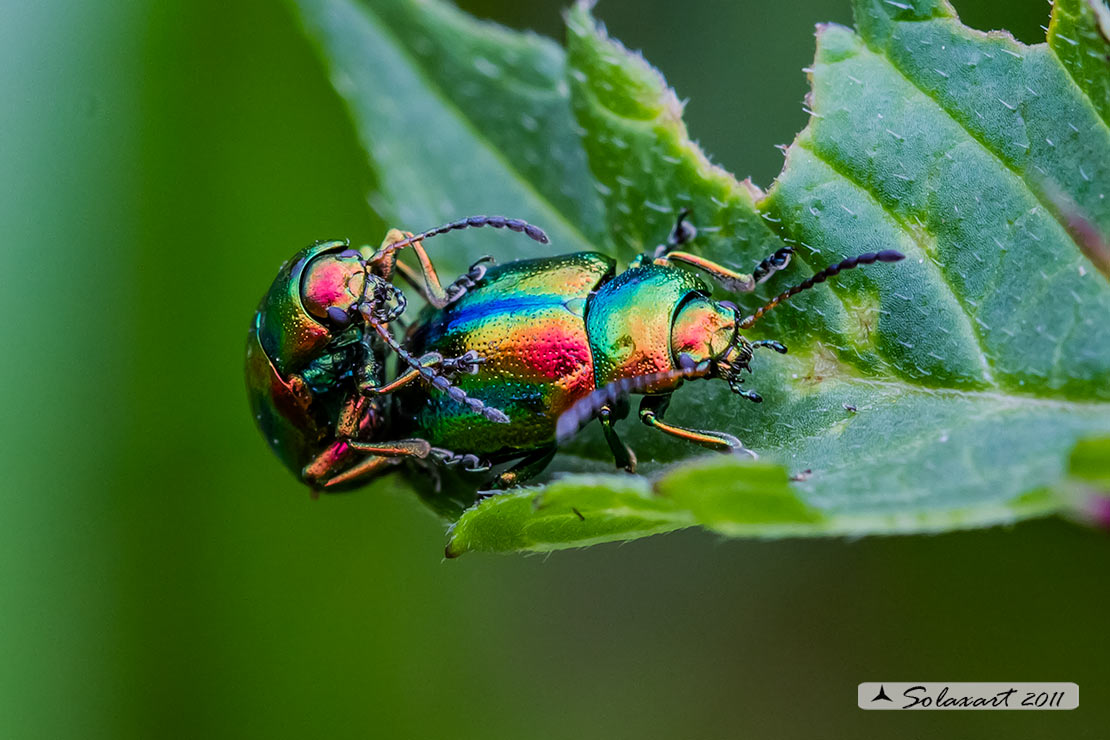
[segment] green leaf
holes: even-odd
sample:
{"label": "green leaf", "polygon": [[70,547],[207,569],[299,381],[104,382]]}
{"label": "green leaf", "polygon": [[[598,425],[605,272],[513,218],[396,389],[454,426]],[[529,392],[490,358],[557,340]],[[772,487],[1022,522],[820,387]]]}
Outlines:
{"label": "green leaf", "polygon": [[518,550],[544,551],[659,534],[695,525],[728,535],[778,536],[804,532],[823,519],[822,513],[799,500],[781,466],[718,455],[678,467],[649,484],[644,478],[624,475],[576,475],[557,480],[540,489],[532,488],[497,495],[462,517],[453,528],[447,554],[451,558],[469,550],[511,551]]}
{"label": "green leaf", "polygon": [[502,551],[545,551],[648,536],[697,524],[691,513],[682,511],[670,501],[656,496],[645,479],[629,476],[582,474],[555,481],[541,489],[531,488],[507,492],[491,498],[463,517],[454,525],[446,552],[450,558],[471,550]]}
{"label": "green leaf", "polygon": [[[1077,460],[1091,458],[1085,438],[1110,435],[1110,286],[1079,246],[1106,245],[1110,227],[1110,143],[1105,6],[1088,0],[1057,0],[1047,43],[1030,46],[963,26],[947,2],[855,1],[857,30],[821,26],[807,104],[814,116],[788,149],[785,169],[767,192],[713,165],[687,135],[678,98],[655,69],[608,36],[583,2],[569,10],[566,54],[549,41],[475,21],[435,1],[383,0],[370,8],[348,0],[298,0],[308,27],[349,107],[381,188],[372,201],[384,218],[413,229],[484,210],[524,217],[549,229],[558,250],[603,249],[625,260],[665,239],[679,207],[691,207],[700,234],[692,250],[742,272],[786,243],[798,250],[792,268],[755,294],[731,298],[751,307],[818,268],[857,253],[895,247],[909,260],[847,273],[769,314],[752,334],[786,341],[789,356],[757,356],[752,383],[766,399],[760,406],[743,402],[719,382],[690,382],[675,395],[667,421],[733,433],[761,455],[760,462],[710,455],[627,422],[621,432],[640,457],[640,476],[615,475],[597,429],[584,430],[555,460],[546,483],[493,497],[463,511],[451,531],[448,553],[555,549],[637,537],[698,525],[732,537],[913,532],[989,525],[1073,508]],[[457,268],[488,249],[489,236],[464,235],[469,252],[448,262]],[[532,243],[497,241],[506,257],[538,254]]]}

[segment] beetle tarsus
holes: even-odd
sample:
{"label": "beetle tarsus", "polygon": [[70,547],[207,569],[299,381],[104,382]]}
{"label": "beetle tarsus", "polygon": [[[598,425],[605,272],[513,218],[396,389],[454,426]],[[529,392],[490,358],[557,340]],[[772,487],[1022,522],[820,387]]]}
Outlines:
{"label": "beetle tarsus", "polygon": [[739,455],[746,455],[753,460],[759,460],[759,455],[754,451],[748,448],[741,443],[738,447],[735,447],[731,450],[732,454]]}
{"label": "beetle tarsus", "polygon": [[485,472],[491,469],[491,464],[470,453],[459,453],[441,448],[432,448],[431,455],[438,463],[450,467],[457,467],[465,472],[472,473]]}
{"label": "beetle tarsus", "polygon": [[751,342],[752,349],[763,348],[771,349],[781,354],[788,354],[788,348],[780,342],[773,340],[759,340]]}
{"label": "beetle tarsus", "polygon": [[444,375],[451,377],[458,373],[471,374],[477,374],[480,365],[486,363],[486,358],[480,355],[474,350],[469,350],[463,354],[457,357],[449,358],[443,358],[440,354],[439,366]]}
{"label": "beetle tarsus", "polygon": [[760,284],[766,281],[776,272],[783,269],[788,266],[792,255],[795,250],[791,247],[787,246],[780,249],[759,263],[753,272],[752,276],[756,284]]}
{"label": "beetle tarsus", "polygon": [[448,286],[445,290],[446,301],[444,305],[449,305],[459,299],[478,284],[485,275],[488,268],[485,263],[493,263],[493,257],[486,255],[473,263],[466,274],[461,276]]}
{"label": "beetle tarsus", "polygon": [[690,207],[683,207],[678,211],[675,223],[665,242],[656,247],[650,257],[657,259],[664,257],[673,250],[692,241],[697,237],[698,231],[696,227],[687,220],[691,212]]}
{"label": "beetle tarsus", "polygon": [[691,213],[691,209],[687,207],[680,209],[677,215],[675,224],[667,239],[666,246],[668,250],[676,248],[692,241],[697,237],[698,231],[696,227],[691,222],[687,220]]}

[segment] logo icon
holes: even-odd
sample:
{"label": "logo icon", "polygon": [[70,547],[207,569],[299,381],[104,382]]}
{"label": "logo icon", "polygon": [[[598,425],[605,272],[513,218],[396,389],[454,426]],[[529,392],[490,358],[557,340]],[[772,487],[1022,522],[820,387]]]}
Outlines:
{"label": "logo icon", "polygon": [[874,701],[882,700],[886,701],[891,702],[894,701],[888,697],[885,692],[885,686],[881,685],[878,694],[871,700]]}

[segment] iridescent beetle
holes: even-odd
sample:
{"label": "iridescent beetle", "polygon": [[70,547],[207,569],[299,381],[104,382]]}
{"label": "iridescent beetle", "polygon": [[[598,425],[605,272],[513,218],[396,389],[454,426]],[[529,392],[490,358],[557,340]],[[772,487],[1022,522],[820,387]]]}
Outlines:
{"label": "iridescent beetle", "polygon": [[[643,394],[638,419],[663,433],[719,451],[744,450],[739,440],[723,432],[686,429],[662,420],[672,393],[686,380],[720,378],[738,395],[759,403],[759,395],[740,386],[755,349],[768,348],[784,354],[787,348],[774,340],[747,341],[742,333],[778,304],[844,270],[870,263],[900,261],[904,256],[892,250],[856,255],[821,271],[744,317],[733,302],[712,300],[709,285],[679,264],[702,270],[730,292],[748,292],[788,264],[792,249],[782,248],[745,275],[677,248],[697,236],[683,211],[666,243],[639,257],[618,275],[614,260],[595,251],[520,261],[486,268],[486,257],[444,289],[423,246],[423,241],[455,229],[486,226],[512,229],[545,244],[549,240],[539,228],[515,219],[481,216],[460,220],[417,235],[392,230],[378,250],[350,250],[345,242],[320,242],[304,250],[283,266],[256,314],[248,342],[247,377],[253,411],[264,435],[283,462],[315,490],[341,490],[363,483],[407,458],[483,471],[505,462],[515,463],[488,482],[485,489],[507,489],[537,474],[550,462],[559,444],[597,417],[618,467],[633,471],[636,458],[614,430],[628,393]],[[397,273],[429,304],[401,339],[394,333],[408,301],[391,279]],[[412,249],[420,269],[396,261],[398,250]],[[390,354],[398,358],[399,370],[387,380]]]}

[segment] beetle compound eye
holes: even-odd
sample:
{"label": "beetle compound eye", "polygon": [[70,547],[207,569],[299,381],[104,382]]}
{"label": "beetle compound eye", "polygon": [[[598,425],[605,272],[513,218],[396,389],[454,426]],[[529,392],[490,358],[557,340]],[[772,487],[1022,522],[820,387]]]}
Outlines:
{"label": "beetle compound eye", "polygon": [[327,317],[333,322],[344,327],[350,321],[350,317],[348,313],[342,309],[334,306],[327,308]]}

